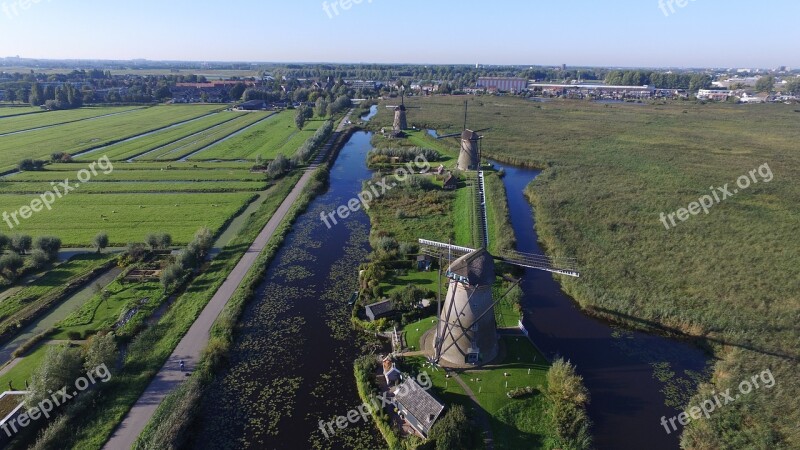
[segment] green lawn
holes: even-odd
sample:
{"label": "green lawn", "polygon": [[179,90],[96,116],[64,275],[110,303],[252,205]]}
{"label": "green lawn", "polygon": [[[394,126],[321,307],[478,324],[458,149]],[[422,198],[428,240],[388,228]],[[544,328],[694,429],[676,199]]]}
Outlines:
{"label": "green lawn", "polygon": [[11,380],[14,390],[25,390],[25,381],[30,381],[31,374],[37,369],[43,360],[49,347],[47,344],[41,344],[31,352],[26,353],[20,361],[10,370],[0,377],[0,390],[6,391],[9,386]]}
{"label": "green lawn", "polygon": [[407,325],[402,330],[405,336],[405,340],[408,347],[413,351],[419,351],[421,347],[420,339],[427,331],[435,328],[436,324],[436,316],[428,317]]}

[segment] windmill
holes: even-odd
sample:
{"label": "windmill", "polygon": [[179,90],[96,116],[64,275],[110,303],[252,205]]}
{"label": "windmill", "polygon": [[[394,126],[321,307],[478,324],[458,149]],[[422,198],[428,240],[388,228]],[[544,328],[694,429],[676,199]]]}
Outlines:
{"label": "windmill", "polygon": [[476,210],[483,232],[480,241],[481,248],[476,249],[420,239],[419,244],[425,254],[439,258],[440,291],[441,288],[443,261],[447,257],[448,266],[444,275],[448,280],[447,294],[443,303],[439,292],[438,318],[432,363],[459,366],[484,363],[494,360],[498,353],[498,338],[494,309],[522,280],[508,279],[513,285],[497,299],[493,298],[492,287],[496,278],[495,261],[501,261],[511,265],[545,271],[573,277],[580,277],[574,258],[553,258],[543,255],[506,251],[499,255],[491,255],[488,250],[488,226],[484,177],[481,167],[480,133],[489,129],[475,131],[468,129],[468,103],[465,101],[464,132],[439,137],[439,139],[461,136],[461,151],[458,164],[460,170],[477,172]]}
{"label": "windmill", "polygon": [[[446,256],[449,264],[444,276],[449,280],[445,301],[441,302],[441,291],[438,306],[438,321],[434,346],[433,363],[457,366],[472,365],[492,361],[498,355],[498,340],[494,308],[522,281],[506,278],[513,285],[496,300],[491,293],[495,278],[495,260],[521,267],[535,269],[575,277],[580,277],[574,260],[569,258],[552,258],[548,256],[509,251],[499,255],[491,255],[485,248],[475,249],[421,239],[419,243],[423,252],[440,260],[440,290],[442,273],[442,262]],[[451,262],[453,257],[458,258]]]}
{"label": "windmill", "polygon": [[414,109],[414,107],[407,107],[404,103],[404,88],[401,91],[401,105],[388,105],[387,108],[394,109],[393,134],[396,135],[400,135],[404,131],[408,129],[407,116],[407,109]]}
{"label": "windmill", "polygon": [[459,133],[450,134],[438,137],[438,139],[444,139],[454,137],[461,136],[461,148],[458,160],[458,169],[464,171],[479,170],[481,162],[481,152],[480,143],[483,138],[479,133],[492,130],[488,128],[475,131],[468,129],[468,102],[465,100],[464,124],[463,131]]}

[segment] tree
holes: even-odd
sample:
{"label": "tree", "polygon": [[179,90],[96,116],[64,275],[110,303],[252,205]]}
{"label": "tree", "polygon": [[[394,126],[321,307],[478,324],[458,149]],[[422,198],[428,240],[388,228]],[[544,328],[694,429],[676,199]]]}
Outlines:
{"label": "tree", "polygon": [[10,241],[8,237],[2,234],[0,234],[0,254],[2,254],[4,250],[9,244]]}
{"label": "tree", "polygon": [[54,260],[58,258],[58,253],[61,248],[62,243],[60,238],[47,236],[37,237],[35,241],[34,247],[42,251],[47,255],[50,260]]}
{"label": "tree", "polygon": [[756,83],[756,88],[758,92],[766,92],[768,93],[773,91],[775,83],[775,76],[762,76]]}
{"label": "tree", "polygon": [[36,270],[39,270],[45,267],[49,263],[51,259],[48,254],[40,249],[36,249],[31,252],[29,259],[30,266]]}
{"label": "tree", "polygon": [[73,386],[77,378],[82,375],[84,360],[82,353],[79,348],[64,346],[48,346],[44,359],[37,370],[32,374],[25,402],[31,408],[36,405],[42,400],[50,396],[65,386]]}
{"label": "tree", "polygon": [[32,242],[32,238],[30,236],[18,234],[16,234],[11,237],[10,248],[18,254],[23,255],[31,249]]}
{"label": "tree", "polygon": [[159,237],[159,244],[161,249],[168,249],[172,244],[172,239],[171,235],[166,233],[162,233]]}
{"label": "tree", "polygon": [[10,89],[6,89],[5,93],[5,97],[7,101],[13,103],[18,100],[17,99],[17,94],[14,90]]}
{"label": "tree", "polygon": [[800,78],[797,78],[793,80],[788,82],[786,86],[786,90],[793,95],[800,95]]}
{"label": "tree", "polygon": [[316,101],[315,110],[315,114],[319,117],[325,117],[327,113],[328,103],[325,99],[320,97]]}
{"label": "tree", "polygon": [[160,280],[165,292],[180,279],[183,273],[183,268],[178,264],[171,264],[164,269],[161,273]]}
{"label": "tree", "polygon": [[557,446],[561,448],[567,448],[581,450],[591,448],[591,437],[589,430],[591,423],[585,409],[590,400],[589,393],[583,383],[582,377],[576,373],[575,366],[568,361],[558,358],[547,372],[547,389],[546,394],[550,403],[549,414],[558,439]]}
{"label": "tree", "polygon": [[160,239],[158,235],[153,233],[149,233],[145,238],[145,243],[150,247],[151,251],[157,250],[160,243]]}
{"label": "tree", "polygon": [[93,242],[93,246],[97,249],[97,253],[101,253],[109,244],[109,240],[107,232],[100,232],[94,237]]}
{"label": "tree", "polygon": [[296,127],[300,130],[302,130],[305,124],[306,120],[304,110],[303,112],[304,107],[300,107],[302,108],[298,109],[295,117],[295,121]]}
{"label": "tree", "polygon": [[98,367],[104,366],[110,370],[115,367],[118,354],[118,350],[113,333],[93,335],[88,344],[84,366],[84,370],[88,372],[93,371]]}
{"label": "tree", "polygon": [[436,443],[435,450],[444,450],[473,448],[475,443],[473,430],[465,413],[464,407],[460,405],[453,405],[446,414],[437,421],[432,428],[430,433],[429,438]]}
{"label": "tree", "polygon": [[19,276],[19,272],[24,265],[24,261],[21,256],[14,254],[0,256],[0,273],[7,281],[14,281]]}

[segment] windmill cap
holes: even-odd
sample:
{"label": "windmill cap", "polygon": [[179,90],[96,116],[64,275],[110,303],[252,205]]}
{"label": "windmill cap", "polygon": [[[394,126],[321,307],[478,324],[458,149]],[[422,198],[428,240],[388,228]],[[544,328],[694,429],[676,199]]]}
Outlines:
{"label": "windmill cap", "polygon": [[448,271],[448,276],[452,278],[454,276],[461,280],[467,280],[468,284],[472,286],[489,286],[493,284],[495,279],[495,266],[493,258],[486,249],[479,249],[458,259],[451,264]]}
{"label": "windmill cap", "polygon": [[462,139],[465,140],[478,140],[480,139],[480,135],[479,135],[475,132],[471,130],[467,129],[462,134]]}

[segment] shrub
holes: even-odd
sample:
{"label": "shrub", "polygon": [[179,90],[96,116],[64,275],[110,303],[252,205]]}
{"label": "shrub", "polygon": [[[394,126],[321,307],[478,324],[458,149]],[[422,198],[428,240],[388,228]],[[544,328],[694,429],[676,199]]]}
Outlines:
{"label": "shrub", "polygon": [[10,248],[16,252],[20,255],[24,255],[25,253],[31,249],[32,243],[32,238],[27,235],[16,234],[11,237],[10,242]]}
{"label": "shrub", "polygon": [[60,238],[48,236],[37,237],[34,243],[34,248],[38,249],[45,253],[50,260],[54,260],[58,258],[58,253],[61,248],[62,243]]}
{"label": "shrub", "polygon": [[29,259],[29,266],[36,270],[39,270],[47,266],[51,259],[49,255],[40,249],[35,249],[37,250],[32,251]]}
{"label": "shrub", "polygon": [[80,332],[72,330],[67,333],[67,336],[69,340],[81,340],[82,336]]}

